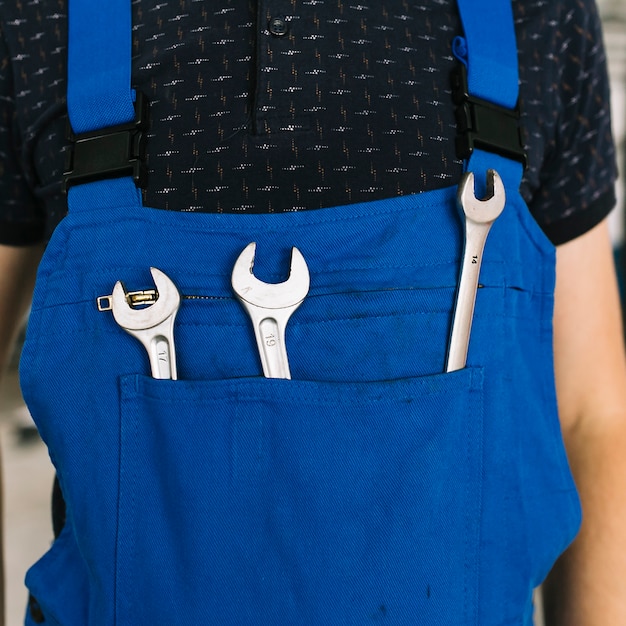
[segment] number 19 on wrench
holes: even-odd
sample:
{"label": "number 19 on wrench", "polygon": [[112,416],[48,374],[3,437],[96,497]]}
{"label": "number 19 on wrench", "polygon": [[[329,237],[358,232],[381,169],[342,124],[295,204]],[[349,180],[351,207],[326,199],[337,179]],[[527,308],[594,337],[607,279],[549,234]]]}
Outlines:
{"label": "number 19 on wrench", "polygon": [[463,254],[445,371],[450,372],[464,368],[466,363],[481,265],[485,243],[491,226],[504,209],[506,197],[503,183],[496,170],[487,170],[487,197],[483,201],[476,198],[474,188],[474,175],[470,172],[464,174],[458,189],[457,204],[464,214],[465,230],[465,238]]}

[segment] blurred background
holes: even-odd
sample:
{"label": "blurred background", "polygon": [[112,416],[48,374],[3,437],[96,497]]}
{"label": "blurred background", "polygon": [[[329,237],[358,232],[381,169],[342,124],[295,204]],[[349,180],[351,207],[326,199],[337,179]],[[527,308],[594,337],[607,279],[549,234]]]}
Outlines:
{"label": "blurred background", "polygon": [[[7,595],[7,626],[17,626],[22,623],[27,597],[23,582],[26,569],[47,550],[52,540],[52,531],[50,513],[50,498],[53,479],[53,472],[47,453],[34,428],[20,395],[17,375],[18,347],[0,394],[0,446],[2,450],[4,484],[6,585]],[[612,103],[614,132],[620,155],[620,173],[626,169],[626,2],[622,0],[597,0],[604,20],[605,40],[612,83]],[[624,295],[624,278],[626,274],[626,255],[624,251],[624,239],[626,216],[626,182],[622,175],[617,185],[618,208],[610,217],[617,265]],[[543,621],[539,610],[536,621],[539,626]]]}
{"label": "blurred background", "polygon": [[625,301],[626,254],[624,250],[624,234],[626,230],[626,155],[626,2],[622,0],[597,0],[603,18],[605,43],[612,88],[612,111],[613,129],[618,149],[620,177],[616,186],[616,190],[618,201],[618,207],[611,216],[611,222],[618,270],[621,283],[623,301]]}

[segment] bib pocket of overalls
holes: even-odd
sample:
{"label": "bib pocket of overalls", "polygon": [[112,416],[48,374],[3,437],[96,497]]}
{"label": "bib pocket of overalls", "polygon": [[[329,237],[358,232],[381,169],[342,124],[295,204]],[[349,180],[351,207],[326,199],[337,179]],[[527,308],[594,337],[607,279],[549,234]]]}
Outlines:
{"label": "bib pocket of overalls", "polygon": [[133,592],[116,595],[127,601],[117,608],[119,623],[157,623],[153,608],[140,603],[145,591],[163,599],[158,614],[161,623],[174,623],[181,609],[201,623],[244,624],[361,624],[378,619],[407,624],[418,615],[421,623],[475,624],[482,445],[482,370],[468,369],[452,374],[382,382],[352,383],[270,380],[257,377],[211,381],[161,381],[137,374],[121,377],[121,465],[117,586]]}

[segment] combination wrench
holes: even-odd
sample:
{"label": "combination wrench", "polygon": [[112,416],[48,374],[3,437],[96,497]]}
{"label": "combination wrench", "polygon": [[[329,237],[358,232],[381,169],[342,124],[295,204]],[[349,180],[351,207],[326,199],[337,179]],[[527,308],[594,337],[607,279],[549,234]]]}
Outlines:
{"label": "combination wrench", "polygon": [[305,259],[297,248],[292,248],[289,278],[283,282],[274,284],[262,282],[254,276],[253,271],[256,247],[256,242],[251,242],[242,252],[235,263],[232,273],[231,282],[234,293],[245,309],[251,320],[265,378],[275,378],[290,379],[291,377],[285,342],[285,331],[289,318],[300,305],[308,293],[310,285],[310,277]]}
{"label": "combination wrench", "polygon": [[474,175],[470,172],[465,173],[459,186],[457,197],[457,203],[464,216],[465,228],[465,236],[463,256],[457,292],[445,371],[450,372],[464,368],[466,363],[481,265],[485,243],[493,222],[497,219],[504,209],[506,198],[504,185],[498,173],[494,170],[487,170],[487,197],[482,200],[476,199],[474,187]]}
{"label": "combination wrench", "polygon": [[115,284],[111,297],[111,309],[115,320],[123,329],[142,343],[148,353],[152,376],[157,379],[177,379],[177,374],[174,339],[173,335],[174,321],[180,305],[181,299],[180,293],[169,277],[159,269],[152,267],[150,269],[159,297],[153,303],[143,308],[132,308],[129,303],[126,289],[120,280]]}

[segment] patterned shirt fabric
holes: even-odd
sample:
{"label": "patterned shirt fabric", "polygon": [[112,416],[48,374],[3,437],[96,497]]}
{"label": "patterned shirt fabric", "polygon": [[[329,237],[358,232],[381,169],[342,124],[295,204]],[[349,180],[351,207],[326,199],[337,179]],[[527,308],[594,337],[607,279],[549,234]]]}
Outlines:
{"label": "patterned shirt fabric", "polygon": [[[462,31],[454,0],[354,0],[179,0],[173,1],[133,0],[133,83],[150,101],[150,122],[147,145],[148,183],[144,199],[146,206],[167,210],[235,213],[309,210],[432,190],[458,183],[463,167],[455,152],[455,120],[448,76],[457,63],[451,52],[451,40]],[[593,0],[515,0],[513,4],[518,38],[522,121],[529,162],[521,191],[538,223],[556,245],[580,235],[604,218],[614,204],[615,153],[611,137],[607,75],[598,14]],[[67,36],[67,0],[0,0],[0,243],[23,245],[47,239],[68,208],[61,182],[67,148],[65,108]]]}

